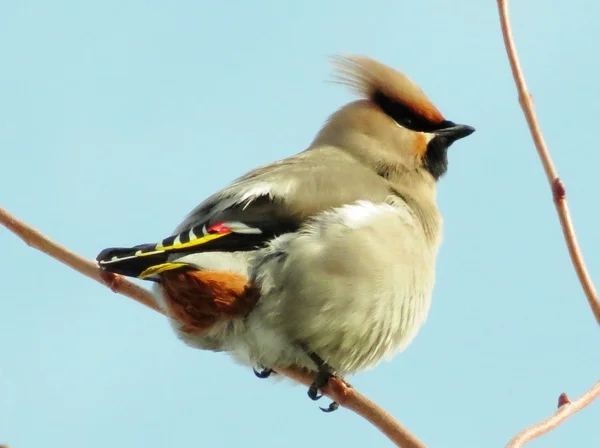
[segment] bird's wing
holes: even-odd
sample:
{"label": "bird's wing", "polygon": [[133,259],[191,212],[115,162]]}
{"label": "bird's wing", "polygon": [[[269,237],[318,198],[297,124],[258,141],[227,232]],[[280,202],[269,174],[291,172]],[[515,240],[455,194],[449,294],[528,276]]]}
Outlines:
{"label": "bird's wing", "polygon": [[[160,273],[185,266],[174,261],[174,254],[183,255],[202,252],[233,252],[254,250],[262,246],[266,242],[281,234],[297,230],[300,224],[297,219],[277,213],[278,209],[277,201],[267,195],[253,197],[251,202],[235,203],[222,210],[222,204],[206,204],[207,209],[202,212],[203,220],[196,219],[194,225],[186,227],[175,234],[164,239],[158,243],[143,244],[127,248],[108,248],[99,253],[96,259],[101,269],[111,272],[128,276],[152,280]],[[210,210],[217,208],[221,210]]]}
{"label": "bird's wing", "polygon": [[196,207],[176,229],[175,234],[156,244],[145,244],[129,248],[109,248],[98,254],[97,261],[102,269],[123,275],[154,280],[159,273],[180,267],[171,255],[207,252],[234,252],[255,250],[276,236],[295,231],[308,219],[322,211],[361,199],[381,201],[389,194],[389,187],[381,177],[357,164],[346,155],[331,150],[326,155],[308,152],[253,170]]}

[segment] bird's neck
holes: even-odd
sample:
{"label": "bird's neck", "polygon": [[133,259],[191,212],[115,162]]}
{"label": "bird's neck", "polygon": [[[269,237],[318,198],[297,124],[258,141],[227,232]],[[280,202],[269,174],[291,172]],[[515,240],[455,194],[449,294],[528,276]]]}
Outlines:
{"label": "bird's neck", "polygon": [[413,177],[405,172],[402,178],[390,183],[392,190],[406,203],[416,216],[423,229],[426,238],[433,246],[437,247],[441,241],[442,227],[442,217],[436,202],[436,186],[435,182],[430,182],[419,173],[415,173]]}

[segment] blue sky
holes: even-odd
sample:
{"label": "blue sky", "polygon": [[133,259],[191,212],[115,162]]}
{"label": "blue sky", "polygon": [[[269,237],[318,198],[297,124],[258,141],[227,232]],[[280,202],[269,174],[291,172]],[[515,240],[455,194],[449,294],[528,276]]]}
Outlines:
{"label": "blue sky", "polygon": [[[560,391],[576,397],[599,379],[598,331],[570,264],[545,178],[521,113],[502,43],[495,1],[386,1],[223,2],[106,0],[97,2],[23,0],[0,5],[0,151],[2,162],[0,205],[74,251],[91,258],[104,247],[149,242],[165,237],[194,205],[248,169],[305,149],[328,114],[352,98],[347,90],[323,81],[330,77],[327,55],[342,52],[368,54],[405,72],[420,84],[448,119],[477,127],[477,133],[451,147],[449,173],[439,184],[439,204],[445,218],[445,238],[438,262],[437,284],[429,320],[412,345],[393,361],[350,379],[359,390],[386,408],[431,447],[503,446],[518,430],[553,412]],[[347,410],[324,416],[306,396],[305,388],[259,380],[224,355],[194,350],[177,341],[163,317],[110,291],[24,245],[7,230],[0,229],[0,277],[4,285],[0,298],[0,440],[15,447],[198,446],[240,447],[389,446],[383,435]],[[582,0],[552,3],[535,0],[511,4],[515,37],[546,138],[565,185],[578,233],[592,276],[600,281],[600,246],[597,175],[600,153],[596,146],[600,68],[597,54],[599,3]],[[531,447],[599,446],[600,403],[595,403]]]}

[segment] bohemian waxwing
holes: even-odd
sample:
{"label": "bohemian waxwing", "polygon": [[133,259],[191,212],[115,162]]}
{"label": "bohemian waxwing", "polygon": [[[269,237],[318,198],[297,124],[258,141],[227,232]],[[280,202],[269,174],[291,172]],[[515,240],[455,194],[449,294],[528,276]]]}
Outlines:
{"label": "bohemian waxwing", "polygon": [[447,170],[447,148],[455,141],[474,132],[472,127],[447,121],[419,87],[403,74],[366,56],[335,57],[338,81],[351,87],[362,97],[338,110],[328,120],[306,151],[251,171],[198,205],[177,228],[173,234],[159,243],[103,250],[97,258],[100,267],[107,271],[157,282],[157,300],[169,315],[180,338],[191,346],[216,351],[228,351],[239,361],[263,369],[256,374],[264,378],[274,369],[294,366],[314,372],[314,382],[309,391],[310,398],[319,399],[318,391],[333,374],[341,376],[368,369],[406,347],[425,321],[430,306],[436,258],[441,239],[442,221],[436,202],[436,182]]}

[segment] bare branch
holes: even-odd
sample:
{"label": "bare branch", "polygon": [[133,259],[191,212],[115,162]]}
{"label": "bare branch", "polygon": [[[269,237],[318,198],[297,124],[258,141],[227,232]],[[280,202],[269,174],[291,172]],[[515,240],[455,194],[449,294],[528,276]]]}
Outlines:
{"label": "bare branch", "polygon": [[600,324],[600,302],[592,280],[588,272],[580,249],[577,240],[567,204],[565,186],[559,177],[546,145],[534,110],[532,98],[528,91],[521,68],[512,36],[509,20],[507,0],[497,0],[504,42],[519,96],[519,100],[525,116],[539,156],[543,165],[552,193],[564,236],[572,262],[593,313],[598,324]]}
{"label": "bare branch", "polygon": [[[426,446],[383,409],[363,395],[359,393],[351,386],[336,378],[332,378],[323,392],[342,406],[350,409],[370,422],[382,432],[399,447],[408,448],[426,448]],[[287,369],[281,369],[278,371],[291,378],[308,386],[312,383],[312,378],[304,373],[297,370]]]}
{"label": "bare branch", "polygon": [[[551,190],[563,233],[569,252],[574,267],[589,304],[598,324],[600,324],[600,302],[593,282],[588,272],[579,247],[570,215],[566,198],[566,189],[557,172],[546,145],[534,110],[532,98],[528,91],[520,65],[512,35],[509,19],[507,0],[497,0],[503,36],[508,57],[519,96],[519,101],[525,116],[539,156],[543,165]],[[559,397],[559,410],[547,419],[522,431],[509,442],[506,448],[514,448],[521,447],[526,443],[553,429],[569,417],[593,401],[600,393],[600,381],[575,402],[570,402],[565,393]]]}
{"label": "bare branch", "polygon": [[155,303],[150,292],[128,281],[120,276],[105,272],[99,269],[95,263],[85,259],[51,240],[38,231],[18,219],[0,207],[0,223],[5,227],[21,238],[26,244],[52,257],[82,274],[99,282],[110,288],[114,292],[127,296],[152,309],[162,313]]}
{"label": "bare branch", "polygon": [[530,441],[550,431],[556,427],[569,417],[588,405],[596,398],[600,395],[600,381],[583,395],[574,401],[569,400],[565,393],[559,397],[559,406],[557,411],[552,415],[546,419],[536,424],[525,429],[515,436],[506,446],[506,448],[520,448]]}
{"label": "bare branch", "polygon": [[[107,273],[99,269],[96,264],[72,252],[48,238],[38,231],[12,215],[0,207],[0,223],[22,239],[28,245],[52,257],[75,270],[103,284],[116,292],[131,298],[148,307],[164,314],[156,304],[150,292],[134,284],[122,276]],[[383,409],[359,393],[349,385],[340,380],[332,379],[323,392],[329,397],[343,406],[353,411],[364,418],[375,426],[400,448],[426,448],[424,444],[420,441]],[[280,369],[279,372],[298,382],[308,385],[312,382],[311,376],[302,371],[291,369]]]}

